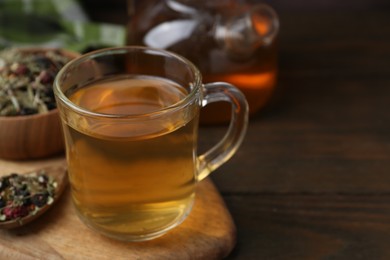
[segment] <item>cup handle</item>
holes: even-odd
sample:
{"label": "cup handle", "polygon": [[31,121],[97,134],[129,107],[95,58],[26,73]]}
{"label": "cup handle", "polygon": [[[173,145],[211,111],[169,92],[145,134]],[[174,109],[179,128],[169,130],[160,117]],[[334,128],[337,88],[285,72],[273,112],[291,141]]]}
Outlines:
{"label": "cup handle", "polygon": [[202,107],[215,102],[226,101],[230,103],[232,107],[231,118],[228,129],[223,139],[208,151],[198,157],[199,166],[198,169],[198,181],[202,180],[206,177],[213,171],[232,157],[241,144],[246,133],[248,122],[248,104],[242,92],[232,85],[224,82],[217,82],[203,85],[203,92],[204,96],[202,102]]}

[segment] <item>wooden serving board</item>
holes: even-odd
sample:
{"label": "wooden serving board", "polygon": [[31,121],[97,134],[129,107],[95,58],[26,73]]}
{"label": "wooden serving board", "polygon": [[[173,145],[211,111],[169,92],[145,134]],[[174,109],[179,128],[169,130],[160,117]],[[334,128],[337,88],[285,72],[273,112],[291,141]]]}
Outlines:
{"label": "wooden serving board", "polygon": [[[196,200],[192,211],[186,220],[179,226],[162,237],[150,241],[129,243],[117,241],[103,236],[87,228],[77,217],[71,201],[69,187],[65,191],[60,200],[48,211],[38,219],[23,227],[10,230],[0,230],[0,259],[130,259],[221,259],[228,255],[234,247],[236,240],[236,229],[230,214],[217,190],[211,180],[206,179],[198,184]],[[0,175],[5,175],[11,172],[23,173],[43,167],[66,163],[62,157],[40,161],[31,161],[17,162],[0,160]]]}

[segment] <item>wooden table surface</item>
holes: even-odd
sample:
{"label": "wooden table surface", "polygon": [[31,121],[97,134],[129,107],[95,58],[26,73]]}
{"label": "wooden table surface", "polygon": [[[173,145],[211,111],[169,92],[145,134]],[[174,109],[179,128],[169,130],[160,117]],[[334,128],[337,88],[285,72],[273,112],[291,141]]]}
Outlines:
{"label": "wooden table surface", "polygon": [[[268,106],[251,120],[246,138],[238,152],[230,161],[213,173],[213,179],[227,204],[237,226],[238,242],[228,259],[390,259],[390,30],[390,3],[384,0],[374,0],[284,1],[268,1],[278,12],[281,22],[279,54],[279,80],[276,92]],[[117,1],[109,10],[95,5],[92,14],[95,19],[119,23],[123,21],[123,11]],[[200,148],[213,145],[226,130],[222,127],[208,127],[201,130]],[[115,10],[122,15],[112,15]]]}

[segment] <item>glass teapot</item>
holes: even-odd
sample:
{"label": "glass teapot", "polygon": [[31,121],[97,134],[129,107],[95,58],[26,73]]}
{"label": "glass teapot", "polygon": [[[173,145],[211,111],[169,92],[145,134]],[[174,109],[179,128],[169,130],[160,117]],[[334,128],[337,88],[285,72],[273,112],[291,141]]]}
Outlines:
{"label": "glass teapot", "polygon": [[[226,81],[238,87],[245,95],[248,101],[251,115],[255,113],[263,107],[270,97],[276,84],[277,70],[277,48],[276,44],[279,27],[279,20],[274,10],[266,4],[261,3],[251,4],[244,0],[157,0],[139,1],[129,0],[129,10],[130,16],[127,43],[131,45],[140,45],[169,50],[182,55],[190,60],[199,68],[203,75],[203,82]],[[230,116],[226,108],[220,107],[229,104],[220,103],[207,106],[201,114],[201,123],[215,123],[227,121]]]}

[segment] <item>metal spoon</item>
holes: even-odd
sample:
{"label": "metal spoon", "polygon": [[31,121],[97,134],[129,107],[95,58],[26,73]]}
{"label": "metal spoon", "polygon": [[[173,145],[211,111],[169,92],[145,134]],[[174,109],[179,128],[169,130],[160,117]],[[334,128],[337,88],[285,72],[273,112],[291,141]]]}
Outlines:
{"label": "metal spoon", "polygon": [[[56,184],[54,191],[53,200],[50,204],[47,203],[41,207],[37,207],[37,209],[33,214],[29,214],[23,217],[7,220],[0,221],[0,229],[10,229],[22,226],[36,219],[40,216],[45,212],[58,201],[58,200],[65,189],[67,185],[68,181],[66,171],[66,166],[57,166],[55,167],[50,167],[44,168],[26,173],[25,174],[29,174],[44,171],[44,174],[53,179]],[[22,177],[24,174],[20,174]]]}

